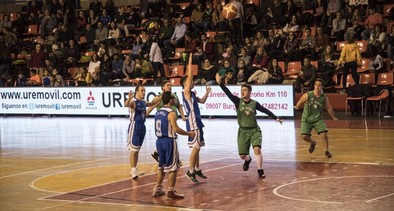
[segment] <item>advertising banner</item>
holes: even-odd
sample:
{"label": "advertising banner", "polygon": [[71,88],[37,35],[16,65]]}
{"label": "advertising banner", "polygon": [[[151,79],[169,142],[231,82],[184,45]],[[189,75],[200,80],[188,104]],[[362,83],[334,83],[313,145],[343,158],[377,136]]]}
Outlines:
{"label": "advertising banner", "polygon": [[[128,111],[124,106],[124,102],[127,98],[130,90],[134,91],[135,87],[88,87],[54,88],[31,87],[27,88],[0,88],[0,114],[32,114],[87,115],[128,115]],[[252,95],[251,97],[278,116],[290,117],[294,117],[293,102],[293,91],[292,86],[282,85],[265,85],[263,86],[253,86]],[[235,106],[224,93],[219,86],[211,86],[212,90],[205,104],[199,104],[202,116],[236,116]],[[161,94],[161,88],[147,86],[145,100],[150,101],[157,95]],[[199,98],[203,97],[206,91],[206,86],[196,86],[193,90]],[[227,86],[233,94],[240,97],[240,86]],[[176,93],[181,100],[182,98],[182,87],[172,87],[172,91]],[[258,112],[258,116],[265,116],[265,114]],[[151,115],[155,114],[152,111]]]}

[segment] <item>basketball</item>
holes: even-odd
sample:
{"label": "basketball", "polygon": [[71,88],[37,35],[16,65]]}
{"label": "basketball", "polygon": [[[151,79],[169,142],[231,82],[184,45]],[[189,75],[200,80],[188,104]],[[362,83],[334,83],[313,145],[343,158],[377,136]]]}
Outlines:
{"label": "basketball", "polygon": [[223,8],[222,12],[222,16],[227,19],[230,20],[236,17],[238,10],[237,12],[237,8],[233,3],[230,3],[226,4]]}

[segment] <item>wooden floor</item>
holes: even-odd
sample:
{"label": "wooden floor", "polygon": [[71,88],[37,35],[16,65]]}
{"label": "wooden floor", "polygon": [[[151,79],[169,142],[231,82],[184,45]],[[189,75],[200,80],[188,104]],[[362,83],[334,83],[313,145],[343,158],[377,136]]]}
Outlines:
{"label": "wooden floor", "polygon": [[[394,206],[394,119],[379,119],[375,116],[345,116],[339,112],[339,121],[326,120],[329,129],[330,149],[333,155],[331,159],[325,158],[323,144],[314,133],[314,137],[319,141],[313,154],[308,153],[309,144],[301,140],[299,129],[299,112],[295,119],[286,119],[282,126],[272,120],[264,119],[258,120],[263,133],[264,168],[267,176],[264,180],[257,177],[256,164],[253,160],[249,171],[242,171],[243,161],[238,158],[236,142],[237,126],[236,119],[204,119],[206,147],[201,150],[202,169],[209,178],[193,185],[184,175],[188,168],[188,158],[190,151],[183,136],[178,141],[183,168],[178,176],[177,191],[185,194],[185,200],[169,200],[164,197],[153,198],[151,194],[155,181],[155,163],[150,155],[155,148],[155,137],[153,131],[153,119],[149,118],[146,123],[147,133],[140,155],[139,169],[146,173],[137,180],[130,180],[129,175],[129,153],[126,146],[128,119],[124,117],[27,117],[9,116],[0,118],[0,210],[173,210],[197,209],[210,210],[372,210],[376,211],[391,210]],[[185,123],[179,122],[183,128]]]}

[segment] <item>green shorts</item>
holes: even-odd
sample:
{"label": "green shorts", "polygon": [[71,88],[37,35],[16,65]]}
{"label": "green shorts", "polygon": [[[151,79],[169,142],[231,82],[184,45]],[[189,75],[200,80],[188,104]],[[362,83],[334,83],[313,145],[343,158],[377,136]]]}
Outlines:
{"label": "green shorts", "polygon": [[262,141],[262,133],[260,127],[256,126],[258,127],[252,128],[241,128],[241,126],[238,130],[238,149],[239,155],[249,155],[250,146],[254,147],[257,146],[261,147]]}
{"label": "green shorts", "polygon": [[310,137],[312,129],[316,129],[314,130],[319,134],[323,132],[327,132],[328,131],[326,125],[323,120],[319,120],[317,121],[312,123],[308,123],[303,121],[301,123],[301,135],[309,135]]}

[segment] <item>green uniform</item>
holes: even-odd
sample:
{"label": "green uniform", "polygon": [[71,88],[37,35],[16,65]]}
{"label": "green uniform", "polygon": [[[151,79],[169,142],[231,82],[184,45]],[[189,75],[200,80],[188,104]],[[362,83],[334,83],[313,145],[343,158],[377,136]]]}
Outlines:
{"label": "green uniform", "polygon": [[254,147],[255,146],[261,146],[262,140],[262,133],[260,128],[257,123],[256,116],[256,106],[257,102],[255,100],[251,100],[248,102],[244,102],[241,98],[237,111],[237,117],[239,126],[238,133],[238,150],[240,154],[248,155],[249,153],[250,146]]}
{"label": "green uniform", "polygon": [[[175,98],[176,101],[174,105],[171,107],[174,112],[175,110],[176,116],[178,116],[179,112],[178,114],[179,110],[178,112],[179,100],[176,94],[173,94]],[[162,99],[156,107],[157,110],[161,109],[164,105]]]}
{"label": "green uniform", "polygon": [[314,95],[313,91],[310,91],[306,94],[308,95],[308,99],[304,106],[303,115],[302,113],[301,122],[301,135],[311,135],[312,128],[313,129],[315,129],[318,134],[322,133],[323,132],[327,132],[327,128],[322,118],[322,112],[325,107],[326,103],[326,96],[323,92],[319,98],[318,98]]}

